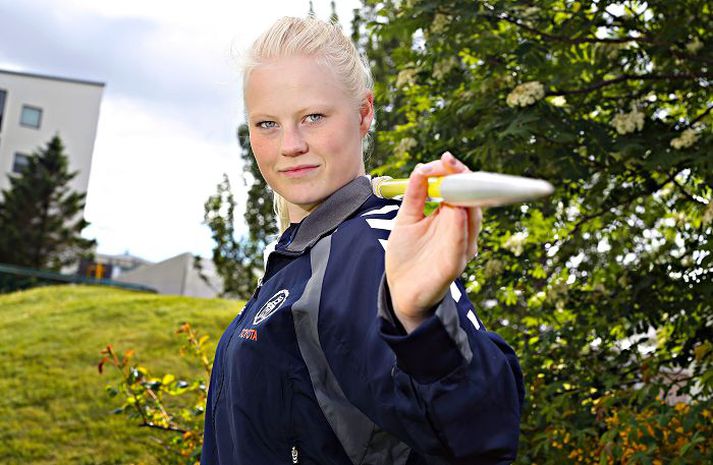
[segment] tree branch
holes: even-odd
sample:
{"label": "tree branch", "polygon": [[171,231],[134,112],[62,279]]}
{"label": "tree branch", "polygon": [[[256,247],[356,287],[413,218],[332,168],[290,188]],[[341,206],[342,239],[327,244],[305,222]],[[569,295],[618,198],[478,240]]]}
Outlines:
{"label": "tree branch", "polygon": [[630,74],[625,74],[612,79],[601,81],[585,88],[569,90],[558,90],[546,92],[546,95],[551,96],[558,96],[588,93],[607,86],[630,80],[665,80],[669,79],[674,80],[679,80],[703,78],[709,78],[713,77],[709,72],[703,75],[697,75],[688,73],[678,74],[674,73],[672,74],[646,74],[642,75]]}
{"label": "tree branch", "polygon": [[711,105],[701,114],[699,115],[690,122],[689,127],[691,127],[695,124],[701,120],[710,113],[713,109],[713,105]]}
{"label": "tree branch", "polygon": [[162,426],[147,422],[145,422],[141,424],[140,423],[139,427],[145,427],[157,429],[164,431],[167,431],[180,433],[184,434],[188,432],[188,431],[183,429],[170,426]]}
{"label": "tree branch", "polygon": [[500,13],[497,17],[520,28],[544,38],[552,41],[563,42],[572,44],[591,43],[605,43],[616,44],[632,42],[646,42],[651,43],[654,41],[644,36],[638,37],[614,38],[599,38],[587,37],[575,38],[550,34],[536,29],[523,23],[516,19],[511,17],[506,13]]}
{"label": "tree branch", "polygon": [[646,192],[638,193],[633,196],[627,197],[611,206],[608,206],[594,213],[584,216],[577,221],[572,229],[568,234],[569,238],[576,234],[583,224],[608,212],[612,209],[631,202],[645,195],[649,195],[659,190],[670,182],[675,180],[675,176],[681,171],[677,169],[664,180],[656,185],[651,189],[646,189]]}
{"label": "tree branch", "polygon": [[[576,38],[547,33],[527,25],[503,12],[504,13],[496,13],[497,17],[522,29],[547,40],[572,44],[592,43],[619,44],[633,42],[645,43],[670,48],[671,53],[678,58],[688,59],[705,63],[710,63],[710,60],[690,54],[679,51],[672,47],[673,44],[669,43],[646,36],[643,32],[629,25],[622,25],[641,34],[639,37],[609,38],[584,37]],[[606,13],[611,14],[605,10]],[[613,17],[619,19],[618,17]]]}
{"label": "tree branch", "polygon": [[707,204],[706,202],[697,198],[686,190],[684,185],[680,184],[674,177],[673,182],[677,187],[680,192],[688,199],[698,204],[700,204],[706,206]]}

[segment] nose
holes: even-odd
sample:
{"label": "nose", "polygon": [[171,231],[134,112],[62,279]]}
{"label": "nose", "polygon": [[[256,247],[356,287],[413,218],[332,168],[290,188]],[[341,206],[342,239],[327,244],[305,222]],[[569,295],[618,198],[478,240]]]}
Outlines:
{"label": "nose", "polygon": [[298,127],[284,127],[283,132],[281,150],[282,155],[290,157],[298,156],[306,153],[308,149],[308,145],[302,133]]}

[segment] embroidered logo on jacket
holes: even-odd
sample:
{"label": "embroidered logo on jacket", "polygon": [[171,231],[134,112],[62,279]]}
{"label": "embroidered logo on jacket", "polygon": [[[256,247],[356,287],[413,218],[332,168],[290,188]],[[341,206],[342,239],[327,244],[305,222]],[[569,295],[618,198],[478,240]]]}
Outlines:
{"label": "embroidered logo on jacket", "polygon": [[258,335],[256,330],[254,329],[243,329],[239,335],[240,338],[246,339],[254,341],[257,341],[257,337]]}
{"label": "embroidered logo on jacket", "polygon": [[286,300],[289,295],[289,290],[283,289],[270,298],[257,313],[253,321],[253,325],[257,325],[268,318],[279,309]]}

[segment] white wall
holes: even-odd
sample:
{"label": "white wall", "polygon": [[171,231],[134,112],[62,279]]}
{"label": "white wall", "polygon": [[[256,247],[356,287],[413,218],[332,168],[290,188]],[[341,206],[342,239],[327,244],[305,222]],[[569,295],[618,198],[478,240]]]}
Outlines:
{"label": "white wall", "polygon": [[[0,189],[6,189],[9,185],[8,173],[11,173],[15,152],[31,154],[44,145],[57,133],[62,138],[69,161],[70,171],[80,171],[71,184],[72,189],[79,192],[87,192],[93,151],[103,89],[103,83],[89,83],[16,73],[0,70],[0,89],[5,90],[7,94],[0,132]],[[43,109],[39,130],[20,125],[20,117],[23,104]]]}
{"label": "white wall", "polygon": [[215,271],[212,261],[202,258],[203,271],[210,282],[210,285],[204,282],[193,267],[193,255],[189,253],[184,253],[158,263],[143,265],[133,270],[122,273],[115,278],[116,281],[144,285],[155,289],[161,294],[178,295],[211,298],[217,297],[222,289],[222,281]]}

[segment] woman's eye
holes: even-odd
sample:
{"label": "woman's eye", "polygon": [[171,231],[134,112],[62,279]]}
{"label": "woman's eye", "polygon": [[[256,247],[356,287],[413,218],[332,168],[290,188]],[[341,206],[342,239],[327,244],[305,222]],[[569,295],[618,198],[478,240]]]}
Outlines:
{"label": "woman's eye", "polygon": [[321,121],[324,117],[324,115],[322,114],[309,114],[305,119],[306,121],[310,123],[315,123]]}
{"label": "woman's eye", "polygon": [[265,129],[269,129],[277,127],[277,123],[273,121],[261,121],[256,124],[257,127]]}

